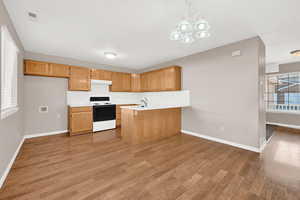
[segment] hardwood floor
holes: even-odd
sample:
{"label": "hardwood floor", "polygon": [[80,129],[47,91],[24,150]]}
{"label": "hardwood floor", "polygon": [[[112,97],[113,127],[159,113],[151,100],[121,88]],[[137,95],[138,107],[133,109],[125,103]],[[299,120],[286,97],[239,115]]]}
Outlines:
{"label": "hardwood floor", "polygon": [[4,186],[0,191],[0,199],[24,199],[28,200],[41,199],[74,200],[81,199],[90,200],[95,199],[134,200],[182,200],[215,199],[254,200],[258,199],[267,200],[300,200],[300,136],[295,134],[276,133],[262,155],[256,153],[186,135],[177,136],[157,142],[133,146],[129,146],[118,137],[119,130],[90,135],[84,135],[73,137],[61,135],[37,138],[26,140],[8,177]]}

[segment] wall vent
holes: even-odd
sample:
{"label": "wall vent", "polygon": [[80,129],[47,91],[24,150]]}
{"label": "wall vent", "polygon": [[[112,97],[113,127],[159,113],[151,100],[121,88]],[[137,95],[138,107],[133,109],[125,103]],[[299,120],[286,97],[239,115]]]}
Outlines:
{"label": "wall vent", "polygon": [[38,18],[36,13],[32,12],[28,12],[28,17],[30,21],[37,21]]}

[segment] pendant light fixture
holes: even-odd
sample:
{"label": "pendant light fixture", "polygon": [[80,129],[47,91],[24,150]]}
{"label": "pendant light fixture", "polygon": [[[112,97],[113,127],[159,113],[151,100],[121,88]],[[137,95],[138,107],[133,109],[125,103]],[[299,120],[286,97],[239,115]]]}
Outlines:
{"label": "pendant light fixture", "polygon": [[173,30],[170,34],[170,40],[177,41],[187,44],[193,43],[195,41],[199,39],[202,39],[210,37],[210,33],[209,32],[210,26],[208,22],[204,19],[199,17],[200,16],[196,13],[197,14],[192,14],[192,6],[190,0],[185,0],[186,9],[186,13],[182,20],[178,23],[175,30]]}

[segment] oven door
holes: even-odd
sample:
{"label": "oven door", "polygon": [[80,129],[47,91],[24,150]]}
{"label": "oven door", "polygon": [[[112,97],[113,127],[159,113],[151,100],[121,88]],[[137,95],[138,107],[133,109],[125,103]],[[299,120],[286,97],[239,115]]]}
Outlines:
{"label": "oven door", "polygon": [[97,106],[93,106],[93,121],[95,122],[104,121],[115,120],[116,118],[116,105],[95,105]]}

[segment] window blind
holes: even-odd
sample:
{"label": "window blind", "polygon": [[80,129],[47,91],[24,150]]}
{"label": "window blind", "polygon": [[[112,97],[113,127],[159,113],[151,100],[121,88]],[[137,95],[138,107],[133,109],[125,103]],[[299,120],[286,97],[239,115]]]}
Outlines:
{"label": "window blind", "polygon": [[18,103],[17,102],[17,87],[18,53],[19,51],[17,47],[6,26],[1,26],[1,118],[3,119],[17,110]]}

